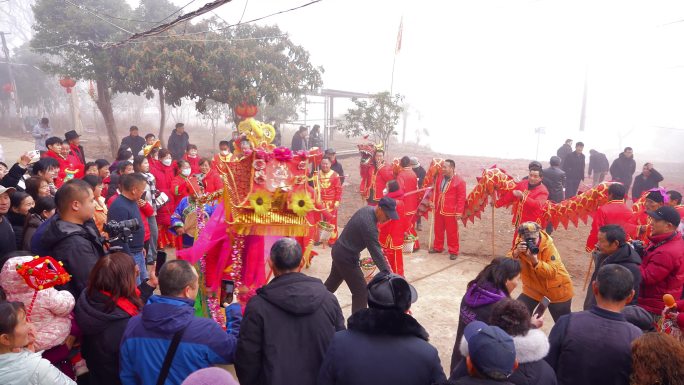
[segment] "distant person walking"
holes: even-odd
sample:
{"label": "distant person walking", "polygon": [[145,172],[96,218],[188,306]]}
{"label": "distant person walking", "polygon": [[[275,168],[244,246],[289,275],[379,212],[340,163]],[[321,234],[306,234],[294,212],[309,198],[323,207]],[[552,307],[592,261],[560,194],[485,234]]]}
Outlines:
{"label": "distant person walking", "polygon": [[561,160],[562,161],[564,160],[566,156],[573,152],[572,147],[573,140],[571,139],[566,139],[565,143],[560,147],[558,149],[556,154]]}
{"label": "distant person walking", "polygon": [[32,131],[32,135],[35,141],[35,150],[38,150],[42,152],[47,151],[47,146],[46,148],[45,142],[47,138],[52,136],[53,129],[50,126],[48,118],[45,117],[40,120],[40,122],[34,126]]}
{"label": "distant person walking", "polygon": [[626,147],[619,157],[613,161],[610,167],[610,173],[613,180],[614,181],[622,183],[628,192],[630,190],[633,175],[636,169],[636,163],[633,157],[633,149],[630,147]]}
{"label": "distant person walking", "polygon": [[589,164],[589,168],[587,176],[593,176],[593,186],[595,186],[602,182],[609,171],[609,163],[605,154],[599,152],[591,148],[590,153]]}
{"label": "distant person walking", "polygon": [[[560,167],[562,162],[561,158],[557,156],[552,156],[550,159],[550,167],[542,170],[543,177],[542,182],[548,191],[548,199],[555,203],[559,203],[565,199],[565,193],[564,188],[566,184],[566,173]],[[549,222],[546,227],[547,234],[551,234],[553,231],[553,226],[551,222]]]}
{"label": "distant person walking", "polygon": [[567,199],[577,195],[580,183],[584,180],[585,170],[585,157],[583,153],[584,144],[581,142],[577,142],[575,146],[575,151],[567,155],[562,162],[562,168],[566,175],[566,183],[565,198]]}

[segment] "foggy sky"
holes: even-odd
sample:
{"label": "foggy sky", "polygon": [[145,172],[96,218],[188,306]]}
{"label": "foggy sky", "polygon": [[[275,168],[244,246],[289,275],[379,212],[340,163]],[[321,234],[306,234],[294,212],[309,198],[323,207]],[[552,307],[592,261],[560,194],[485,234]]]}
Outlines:
{"label": "foggy sky", "polygon": [[[403,47],[396,60],[394,91],[403,94],[412,107],[409,132],[423,126],[431,131],[430,144],[434,150],[455,154],[534,158],[537,139],[533,128],[545,127],[546,134],[541,137],[540,159],[547,159],[567,137],[615,157],[623,146],[632,145],[642,159],[664,160],[669,152],[660,150],[663,137],[684,141],[684,118],[681,113],[684,102],[684,53],[683,47],[684,22],[667,24],[684,19],[684,2],[678,1],[487,1],[457,1],[325,0],[303,9],[266,19],[259,24],[276,24],[311,53],[312,62],[325,68],[324,87],[370,93],[389,90],[398,26],[403,15]],[[306,0],[250,0],[242,21],[306,3]],[[215,11],[230,23],[238,22],[247,0],[235,0]],[[588,80],[586,132],[579,132],[580,110],[585,74]],[[194,10],[204,2],[198,1],[186,9]],[[173,0],[176,4],[185,5],[187,0]]]}

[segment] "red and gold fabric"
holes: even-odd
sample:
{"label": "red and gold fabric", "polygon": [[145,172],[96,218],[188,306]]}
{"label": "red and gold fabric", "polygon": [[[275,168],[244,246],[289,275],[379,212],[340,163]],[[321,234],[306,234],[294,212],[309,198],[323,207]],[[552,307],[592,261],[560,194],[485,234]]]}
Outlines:
{"label": "red and gold fabric", "polygon": [[462,178],[456,175],[446,182],[442,173],[436,178],[433,196],[434,212],[434,236],[433,249],[439,252],[443,251],[445,236],[446,232],[446,241],[449,254],[458,255],[460,250],[459,233],[457,221],[462,215],[465,207],[466,195],[466,185]]}
{"label": "red and gold fabric", "polygon": [[383,193],[387,183],[394,178],[394,175],[391,166],[382,164],[379,168],[373,167],[367,168],[365,179],[362,175],[362,181],[365,180],[365,187],[363,184],[362,196],[367,200],[370,205],[377,205],[377,202],[383,197]]}
{"label": "red and gold fabric", "polygon": [[405,235],[408,229],[408,220],[406,215],[406,208],[404,200],[404,193],[402,189],[387,194],[386,196],[395,200],[397,212],[401,219],[389,221],[378,225],[379,235],[379,240],[385,255],[394,273],[404,276],[403,261],[403,244]]}
{"label": "red and gold fabric", "polygon": [[316,199],[316,203],[321,205],[322,210],[327,211],[330,215],[328,221],[319,210],[314,216],[316,222],[325,221],[334,227],[333,233],[328,242],[329,246],[333,244],[337,238],[338,234],[337,224],[338,210],[341,201],[342,193],[342,186],[340,177],[335,171],[330,170],[326,173],[320,170],[314,175],[313,181]]}

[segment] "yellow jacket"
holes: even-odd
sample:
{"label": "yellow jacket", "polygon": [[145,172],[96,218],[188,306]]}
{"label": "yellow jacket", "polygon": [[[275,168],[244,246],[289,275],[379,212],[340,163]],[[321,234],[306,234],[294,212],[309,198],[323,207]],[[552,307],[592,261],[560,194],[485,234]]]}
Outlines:
{"label": "yellow jacket", "polygon": [[[552,303],[564,302],[573,298],[573,288],[571,279],[550,236],[543,231],[540,232],[541,241],[539,247],[538,262],[536,266],[523,257],[519,258],[522,267],[521,274],[523,284],[522,293],[538,301],[544,296],[548,297]],[[506,256],[513,258],[513,251],[517,245],[521,240],[519,236],[515,240],[513,249]]]}

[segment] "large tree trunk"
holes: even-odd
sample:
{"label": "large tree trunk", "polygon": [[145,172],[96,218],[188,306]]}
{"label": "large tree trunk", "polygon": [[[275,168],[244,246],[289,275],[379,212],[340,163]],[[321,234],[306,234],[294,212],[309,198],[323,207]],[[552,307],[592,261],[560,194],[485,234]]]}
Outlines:
{"label": "large tree trunk", "polygon": [[163,147],[166,148],[166,142],[164,138],[164,131],[166,118],[165,101],[165,94],[162,86],[159,90],[160,115],[160,125],[158,138],[162,144]]}
{"label": "large tree trunk", "polygon": [[97,97],[96,104],[102,115],[104,120],[107,134],[109,141],[110,150],[113,157],[116,159],[119,146],[119,142],[117,134],[117,130],[111,102],[111,95],[106,78],[102,76],[98,76],[96,80],[97,90]]}

